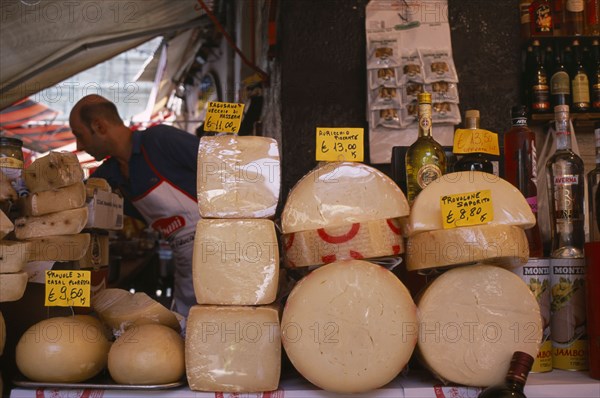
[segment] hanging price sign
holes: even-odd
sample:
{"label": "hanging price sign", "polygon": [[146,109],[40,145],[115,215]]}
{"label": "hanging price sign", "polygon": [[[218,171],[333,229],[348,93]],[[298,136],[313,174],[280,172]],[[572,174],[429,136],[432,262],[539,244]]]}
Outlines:
{"label": "hanging price sign", "polygon": [[45,306],[60,306],[65,307],[69,306],[90,307],[91,277],[91,272],[78,270],[47,270],[45,276]]}
{"label": "hanging price sign", "polygon": [[459,194],[445,195],[441,197],[441,201],[442,221],[444,229],[448,229],[465,226],[469,226],[485,224],[493,220],[493,207],[491,195],[491,190],[482,190],[473,192]]}
{"label": "hanging price sign", "polygon": [[239,132],[245,104],[212,101],[209,102],[204,123],[204,131],[211,132],[216,132],[235,133]]}
{"label": "hanging price sign", "polygon": [[482,129],[457,129],[455,132],[453,146],[453,151],[455,154],[484,153],[492,155],[499,155],[500,153],[499,148],[498,135],[490,131]]}
{"label": "hanging price sign", "polygon": [[364,159],[364,128],[317,127],[316,132],[316,161],[347,161],[362,162]]}

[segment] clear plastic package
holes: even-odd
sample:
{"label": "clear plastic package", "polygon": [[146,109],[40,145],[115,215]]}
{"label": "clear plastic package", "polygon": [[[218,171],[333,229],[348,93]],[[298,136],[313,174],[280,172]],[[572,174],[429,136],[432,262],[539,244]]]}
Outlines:
{"label": "clear plastic package", "polygon": [[439,81],[444,81],[458,83],[458,77],[452,55],[451,50],[447,49],[420,49],[419,51],[423,63],[425,83],[431,83]]}
{"label": "clear plastic package", "polygon": [[407,53],[401,55],[401,65],[402,75],[400,81],[403,84],[409,81],[411,81],[419,83],[423,83],[425,80],[423,65],[419,53],[417,49],[413,49]]}
{"label": "clear plastic package", "polygon": [[393,129],[398,129],[404,126],[403,125],[400,118],[401,110],[400,108],[392,108],[388,109],[383,109],[372,111],[370,113],[370,124],[371,128],[383,127]]}
{"label": "clear plastic package", "polygon": [[368,54],[367,67],[368,69],[389,68],[400,67],[400,58],[398,42],[398,38],[388,37],[373,37],[368,43]]}
{"label": "clear plastic package", "polygon": [[388,109],[397,109],[401,107],[400,89],[392,87],[380,87],[376,89],[370,90],[370,106],[371,110]]}
{"label": "clear plastic package", "polygon": [[369,78],[369,88],[374,89],[380,87],[397,87],[399,84],[398,77],[399,79],[399,68],[382,68],[378,69],[372,69],[368,70]]}

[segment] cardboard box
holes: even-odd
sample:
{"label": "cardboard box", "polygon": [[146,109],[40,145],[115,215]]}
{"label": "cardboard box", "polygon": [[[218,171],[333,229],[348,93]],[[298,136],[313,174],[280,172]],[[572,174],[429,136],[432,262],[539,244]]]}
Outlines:
{"label": "cardboard box", "polygon": [[108,230],[119,230],[123,228],[123,198],[116,194],[111,192],[101,191],[96,191],[93,197],[89,200],[87,204],[89,212],[88,216],[88,220],[85,228],[94,228]]}

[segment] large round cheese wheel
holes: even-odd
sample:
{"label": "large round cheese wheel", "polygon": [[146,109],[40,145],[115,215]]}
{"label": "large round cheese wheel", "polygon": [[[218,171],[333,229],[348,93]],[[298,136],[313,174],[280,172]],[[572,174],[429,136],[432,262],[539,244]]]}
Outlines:
{"label": "large round cheese wheel", "polygon": [[181,336],[172,329],[166,326],[157,324],[148,324],[136,326],[129,329],[116,339],[111,348],[108,357],[108,369],[112,378],[118,383],[125,384],[164,384],[177,381],[182,378],[185,373],[184,350],[184,342]]}
{"label": "large round cheese wheel", "polygon": [[486,225],[474,226],[423,232],[409,237],[407,241],[407,271],[419,270],[479,262],[493,263],[514,267],[526,263],[529,256],[529,246],[524,230],[520,227],[508,225]]}
{"label": "large round cheese wheel", "polygon": [[19,369],[26,377],[34,381],[43,382],[80,382],[88,379],[99,373],[106,365],[110,344],[101,330],[93,324],[71,317],[54,317],[37,323],[29,328],[21,337],[16,347],[16,362]]}
{"label": "large round cheese wheel", "polygon": [[288,356],[295,368],[312,383],[325,390],[344,393],[360,393],[381,387],[396,377],[407,363],[414,349],[418,335],[416,307],[407,289],[396,276],[383,267],[361,260],[350,260],[331,263],[314,270],[297,284],[290,294],[283,312],[281,327],[283,345]]}
{"label": "large round cheese wheel", "polygon": [[306,175],[295,185],[290,193],[283,210],[281,220],[282,232],[286,234],[300,231],[315,230],[320,228],[341,226],[369,221],[404,217],[408,216],[410,210],[406,197],[394,181],[378,170],[365,164],[350,162],[325,163]]}
{"label": "large round cheese wheel", "polygon": [[542,338],[542,320],[538,303],[527,285],[515,273],[498,266],[478,264],[454,268],[440,275],[424,291],[418,302],[420,318],[420,329],[418,345],[419,353],[427,367],[442,380],[469,386],[486,386],[501,383],[506,375],[513,352],[518,351],[526,352],[536,358]]}
{"label": "large round cheese wheel", "polygon": [[412,205],[408,225],[408,232],[410,236],[420,232],[443,229],[442,221],[441,198],[448,195],[473,193],[477,191],[490,190],[493,209],[493,219],[488,223],[520,226],[525,229],[533,227],[536,223],[536,219],[527,201],[520,191],[507,181],[492,174],[476,171],[465,171],[446,174],[425,187],[416,198]]}

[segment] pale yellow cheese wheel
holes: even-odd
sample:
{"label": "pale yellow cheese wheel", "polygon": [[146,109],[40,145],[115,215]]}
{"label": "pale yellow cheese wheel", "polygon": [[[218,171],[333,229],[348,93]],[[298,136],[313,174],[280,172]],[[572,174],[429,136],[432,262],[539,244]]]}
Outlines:
{"label": "pale yellow cheese wheel", "polygon": [[110,344],[103,333],[97,326],[73,317],[54,317],[39,322],[30,327],[21,337],[16,347],[16,362],[19,369],[25,376],[31,380],[39,382],[80,382],[88,379],[98,374],[106,365]]}
{"label": "pale yellow cheese wheel", "polygon": [[146,325],[133,326],[116,339],[111,348],[108,357],[108,368],[111,376],[117,383],[126,384],[164,384],[178,381],[185,375],[184,342],[181,336],[171,328],[158,324],[144,324]]}

